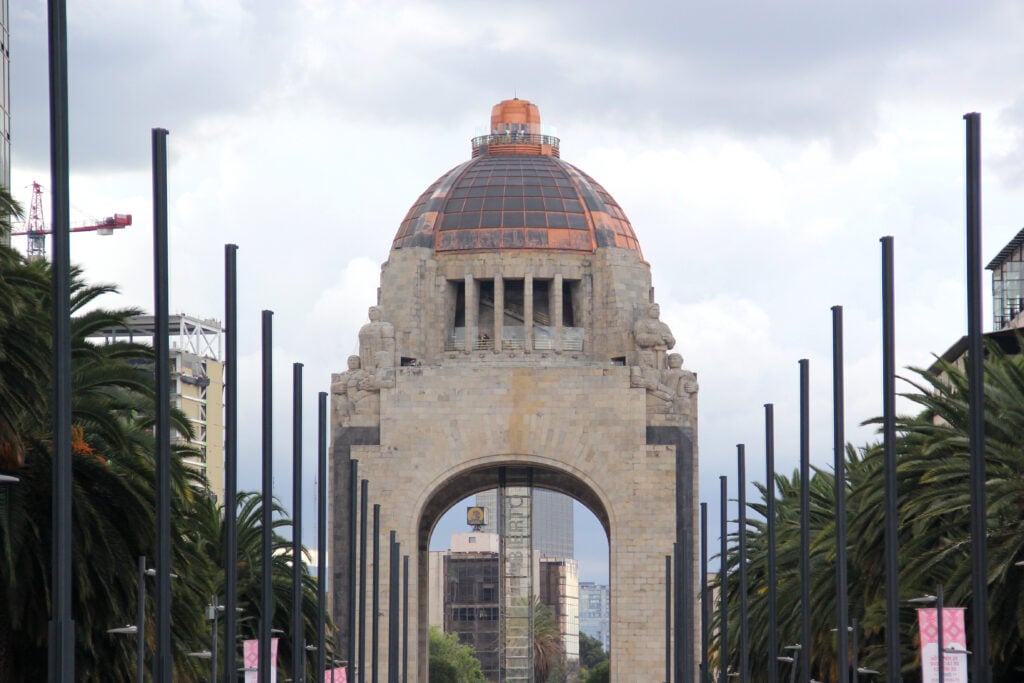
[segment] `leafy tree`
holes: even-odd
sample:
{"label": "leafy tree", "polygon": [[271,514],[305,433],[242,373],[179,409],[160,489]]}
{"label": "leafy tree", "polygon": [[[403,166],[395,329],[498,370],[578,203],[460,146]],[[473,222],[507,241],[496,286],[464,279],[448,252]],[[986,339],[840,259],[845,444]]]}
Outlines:
{"label": "leafy tree", "polygon": [[476,657],[472,647],[460,643],[457,635],[452,633],[443,633],[437,626],[431,626],[429,634],[429,683],[486,683],[479,661]]}
{"label": "leafy tree", "polygon": [[588,670],[600,663],[608,660],[608,654],[604,651],[602,642],[598,639],[592,637],[581,631],[579,637],[580,664],[583,668]]}
{"label": "leafy tree", "polygon": [[584,680],[587,683],[609,683],[610,679],[610,661],[605,661],[598,664],[588,672]]}

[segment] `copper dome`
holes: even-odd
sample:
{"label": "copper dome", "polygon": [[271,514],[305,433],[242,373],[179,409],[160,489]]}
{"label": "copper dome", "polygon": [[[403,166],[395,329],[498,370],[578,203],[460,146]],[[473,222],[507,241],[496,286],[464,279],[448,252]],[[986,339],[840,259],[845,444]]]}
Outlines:
{"label": "copper dome", "polygon": [[615,200],[590,176],[559,158],[559,138],[541,134],[538,108],[527,101],[515,99],[501,102],[492,109],[490,134],[473,139],[473,158],[445,173],[421,195],[407,213],[394,240],[393,248],[427,247],[443,253],[507,250],[549,250],[590,253],[603,246],[641,251],[631,224]]}

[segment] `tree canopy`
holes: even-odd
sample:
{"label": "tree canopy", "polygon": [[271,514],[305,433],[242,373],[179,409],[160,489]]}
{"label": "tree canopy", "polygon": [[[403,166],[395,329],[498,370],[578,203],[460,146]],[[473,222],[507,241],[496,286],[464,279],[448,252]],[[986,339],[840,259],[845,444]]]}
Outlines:
{"label": "tree canopy", "polygon": [[[934,371],[914,368],[904,396],[921,410],[897,418],[897,460],[899,527],[900,643],[904,676],[918,675],[916,608],[905,599],[935,592],[938,583],[944,586],[947,606],[967,607],[968,650],[973,649],[970,630],[972,601],[968,423],[969,403],[967,375],[962,366],[938,361]],[[991,345],[985,351],[985,471],[986,475],[989,627],[993,680],[1013,680],[1024,667],[1024,595],[1019,590],[1024,574],[1024,526],[1024,358]],[[880,443],[845,448],[849,615],[858,621],[858,655],[861,666],[884,671],[886,660],[886,632],[883,452]],[[761,681],[779,653],[767,653],[767,527],[765,519],[767,495],[776,500],[778,644],[799,642],[801,597],[799,577],[799,472],[790,475],[777,474],[771,488],[758,484],[761,499],[748,503],[747,533],[752,681]],[[809,648],[814,676],[837,681],[836,627],[835,478],[830,470],[814,469],[810,480],[812,584],[811,588],[812,641]],[[728,595],[730,663],[738,663],[739,609],[738,553],[734,531],[728,561],[730,578]],[[709,657],[717,667],[719,646],[714,634]]]}

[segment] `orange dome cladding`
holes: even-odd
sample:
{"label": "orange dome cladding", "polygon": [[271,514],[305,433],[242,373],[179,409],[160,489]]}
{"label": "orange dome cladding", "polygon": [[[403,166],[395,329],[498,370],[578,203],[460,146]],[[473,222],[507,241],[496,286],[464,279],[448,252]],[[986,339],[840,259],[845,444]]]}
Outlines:
{"label": "orange dome cladding", "polygon": [[579,169],[559,158],[559,138],[541,133],[541,120],[538,107],[526,100],[505,100],[492,108],[489,134],[472,139],[472,159],[445,173],[422,194],[407,213],[394,240],[393,248],[428,247],[438,253],[479,252],[509,250],[548,250],[591,253],[597,248],[610,247],[641,251],[631,225],[620,206],[603,187]]}

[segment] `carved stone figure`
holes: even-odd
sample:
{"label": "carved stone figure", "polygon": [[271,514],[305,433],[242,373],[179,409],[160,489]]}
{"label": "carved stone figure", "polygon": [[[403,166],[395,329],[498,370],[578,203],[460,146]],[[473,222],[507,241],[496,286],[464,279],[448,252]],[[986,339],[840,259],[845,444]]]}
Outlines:
{"label": "carved stone figure", "polygon": [[375,367],[373,371],[360,370],[358,375],[353,375],[348,382],[348,396],[353,408],[354,413],[360,415],[379,415],[380,409],[380,390],[384,388],[394,388],[395,380],[393,360],[393,352],[382,350],[377,352],[375,359]]}
{"label": "carved stone figure", "polygon": [[332,420],[335,424],[347,417],[353,412],[353,406],[348,396],[348,382],[356,373],[360,372],[361,361],[359,355],[350,355],[347,360],[348,370],[342,373],[332,373],[331,391],[332,397]]}
{"label": "carved stone figure", "polygon": [[695,373],[682,368],[683,362],[682,356],[676,352],[667,356],[669,368],[661,372],[661,385],[667,393],[672,396],[671,412],[679,414],[690,414],[692,409],[692,396],[698,392],[697,378]]}
{"label": "carved stone figure", "polygon": [[667,325],[660,320],[660,308],[658,304],[652,303],[647,306],[644,315],[639,318],[634,325],[633,334],[641,364],[645,366],[660,369],[664,368],[664,356],[666,351],[672,349],[675,345],[675,339]]}
{"label": "carved stone figure", "polygon": [[372,370],[376,367],[379,353],[383,351],[389,352],[391,360],[388,366],[393,366],[393,361],[395,350],[395,334],[393,325],[382,320],[382,312],[377,306],[371,306],[368,311],[369,323],[363,325],[358,334],[360,350],[361,367],[365,370]]}

